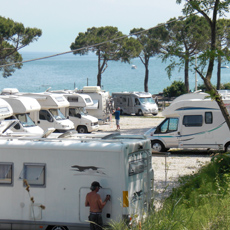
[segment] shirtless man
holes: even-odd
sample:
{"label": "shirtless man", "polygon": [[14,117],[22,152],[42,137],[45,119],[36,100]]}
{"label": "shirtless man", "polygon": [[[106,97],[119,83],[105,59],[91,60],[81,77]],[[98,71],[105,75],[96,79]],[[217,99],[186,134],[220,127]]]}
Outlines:
{"label": "shirtless man", "polygon": [[99,182],[96,181],[92,182],[90,189],[92,190],[92,191],[86,195],[85,206],[89,206],[90,208],[90,216],[89,214],[90,228],[92,230],[102,230],[102,227],[103,223],[101,214],[102,212],[103,207],[105,206],[108,200],[110,200],[110,195],[107,195],[103,203],[99,194],[97,194],[97,193],[101,187],[99,183]]}

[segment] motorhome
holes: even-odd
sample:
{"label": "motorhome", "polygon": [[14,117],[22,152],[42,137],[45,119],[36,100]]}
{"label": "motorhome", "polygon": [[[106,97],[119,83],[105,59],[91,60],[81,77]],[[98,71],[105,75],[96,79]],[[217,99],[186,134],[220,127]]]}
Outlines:
{"label": "motorhome", "polygon": [[98,120],[97,118],[87,114],[86,110],[84,109],[88,106],[92,106],[93,102],[90,96],[86,94],[82,94],[74,93],[73,91],[69,90],[57,90],[53,91],[48,91],[52,93],[57,93],[61,94],[66,98],[69,103],[69,107],[65,107],[60,109],[63,114],[74,123],[75,128],[78,132],[79,133],[90,133],[99,129],[99,125]]}
{"label": "motorhome", "polygon": [[[215,149],[229,151],[230,149],[230,131],[216,101],[210,99],[208,94],[201,92],[197,92],[193,93],[185,94],[176,98],[162,113],[165,118],[158,126],[149,130],[144,134],[151,140],[152,148],[156,151],[166,151],[171,148],[195,149],[199,148],[206,149]],[[226,107],[230,112],[230,98],[223,100]]]}
{"label": "motorhome", "polygon": [[154,99],[153,99],[151,94],[146,92],[115,92],[111,94],[114,102],[114,106],[115,108],[120,107],[121,114],[137,115],[142,116],[146,114],[150,114],[157,115],[158,113],[158,107]]}
{"label": "motorhome", "polygon": [[49,128],[55,128],[56,133],[57,132],[64,132],[75,128],[73,122],[68,119],[61,113],[60,108],[67,107],[69,107],[69,103],[64,96],[57,94],[53,94],[48,92],[40,93],[25,93],[20,92],[16,89],[12,89],[8,88],[2,90],[2,95],[13,95],[11,94],[18,95],[27,97],[31,97],[37,100],[41,107],[41,111],[35,111],[30,113],[31,117],[35,124],[39,126],[45,131]]}
{"label": "motorhome", "polygon": [[9,104],[13,110],[13,115],[6,118],[4,119],[15,119],[20,121],[14,126],[10,129],[14,132],[23,132],[28,133],[41,135],[44,133],[43,129],[36,125],[35,124],[30,117],[30,113],[33,112],[38,112],[41,108],[40,104],[38,103],[36,99],[32,98],[19,96],[13,95],[1,95],[0,98],[4,100],[9,103]]}
{"label": "motorhome", "polygon": [[84,86],[82,90],[75,89],[74,91],[78,93],[88,94],[92,99],[93,101],[93,105],[90,105],[86,106],[86,110],[88,113],[89,114],[97,118],[98,118],[99,124],[103,124],[106,122],[111,120],[112,110],[112,105],[109,92],[107,91],[102,90],[101,87],[97,86]]}
{"label": "motorhome", "polygon": [[152,159],[150,141],[143,136],[126,136],[116,134],[93,139],[83,138],[76,140],[60,138],[58,139],[32,139],[0,138],[0,204],[5,208],[0,209],[0,229],[24,229],[37,230],[41,229],[48,230],[76,230],[89,229],[89,223],[88,219],[89,211],[89,207],[85,207],[85,198],[87,193],[90,192],[90,186],[93,181],[98,181],[102,187],[99,192],[103,200],[107,194],[111,195],[111,199],[104,208],[102,214],[104,224],[107,225],[112,221],[139,221],[146,215],[153,205],[153,178]]}

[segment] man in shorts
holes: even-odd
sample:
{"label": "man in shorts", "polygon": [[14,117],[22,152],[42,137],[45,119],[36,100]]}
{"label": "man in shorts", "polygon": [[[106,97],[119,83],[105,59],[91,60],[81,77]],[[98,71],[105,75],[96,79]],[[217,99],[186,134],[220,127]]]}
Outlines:
{"label": "man in shorts", "polygon": [[119,125],[120,121],[120,107],[118,107],[114,114],[115,116],[116,123],[117,129],[118,130],[120,130],[120,123]]}
{"label": "man in shorts", "polygon": [[102,230],[103,221],[102,220],[102,210],[106,204],[109,199],[110,201],[110,195],[107,195],[103,203],[100,196],[98,193],[97,193],[101,187],[99,183],[100,182],[95,181],[93,182],[92,183],[90,188],[91,190],[91,192],[90,192],[86,195],[85,206],[89,206],[90,208],[90,216],[89,214],[90,228],[92,230]]}

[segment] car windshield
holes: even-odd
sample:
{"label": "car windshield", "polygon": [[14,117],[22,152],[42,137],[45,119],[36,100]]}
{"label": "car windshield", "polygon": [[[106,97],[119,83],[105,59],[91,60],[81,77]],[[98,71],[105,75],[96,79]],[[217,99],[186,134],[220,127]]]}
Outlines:
{"label": "car windshield", "polygon": [[56,120],[65,120],[66,119],[64,115],[63,115],[59,109],[51,109],[49,110],[50,112]]}
{"label": "car windshield", "polygon": [[29,116],[29,114],[17,114],[16,116],[18,120],[19,120],[23,127],[32,127],[36,126],[32,120]]}
{"label": "car windshield", "polygon": [[155,104],[155,100],[151,97],[146,97],[144,98],[139,98],[140,102],[143,104],[152,103],[150,104]]}

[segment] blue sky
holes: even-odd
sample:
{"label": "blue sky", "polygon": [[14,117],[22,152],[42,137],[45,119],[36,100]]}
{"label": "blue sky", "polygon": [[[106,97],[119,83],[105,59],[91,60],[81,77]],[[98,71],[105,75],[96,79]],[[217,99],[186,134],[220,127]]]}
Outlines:
{"label": "blue sky", "polygon": [[62,52],[69,51],[70,44],[74,41],[79,32],[85,32],[87,28],[105,26],[115,26],[125,34],[128,34],[131,29],[141,27],[147,29],[155,26],[160,23],[164,23],[173,17],[177,17],[182,15],[181,11],[182,5],[176,4],[176,0],[9,0],[1,1],[0,15],[4,17],[13,19],[15,21],[23,23],[27,27],[35,27],[42,29],[43,35],[38,40],[20,51]]}

